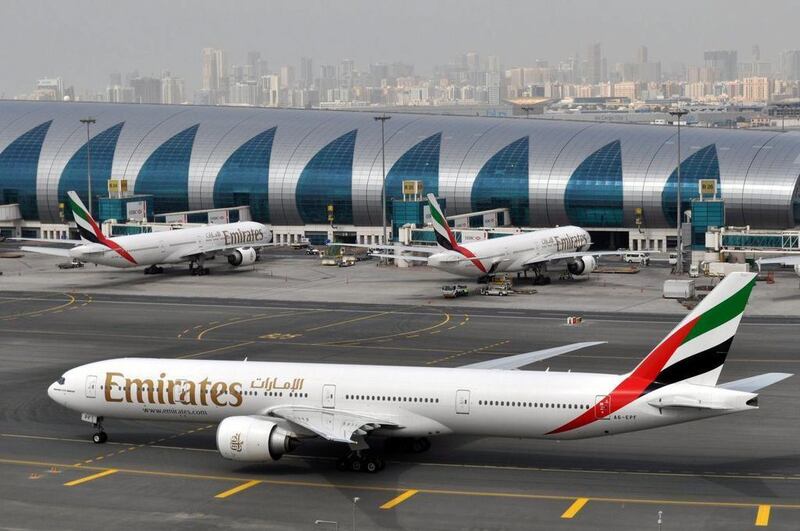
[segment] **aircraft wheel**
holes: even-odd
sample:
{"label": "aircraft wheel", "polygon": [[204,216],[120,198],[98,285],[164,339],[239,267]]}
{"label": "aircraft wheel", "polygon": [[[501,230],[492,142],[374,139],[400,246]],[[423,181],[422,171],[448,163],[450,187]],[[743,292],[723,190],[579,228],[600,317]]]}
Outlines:
{"label": "aircraft wheel", "polygon": [[360,459],[354,459],[350,462],[349,466],[351,471],[358,472],[362,470],[362,463]]}
{"label": "aircraft wheel", "polygon": [[106,442],[107,440],[107,434],[104,432],[98,432],[93,435],[92,439],[95,444],[102,444]]}
{"label": "aircraft wheel", "polygon": [[373,457],[368,457],[370,458],[365,459],[363,471],[369,473],[376,473],[379,469],[379,464],[377,459]]}

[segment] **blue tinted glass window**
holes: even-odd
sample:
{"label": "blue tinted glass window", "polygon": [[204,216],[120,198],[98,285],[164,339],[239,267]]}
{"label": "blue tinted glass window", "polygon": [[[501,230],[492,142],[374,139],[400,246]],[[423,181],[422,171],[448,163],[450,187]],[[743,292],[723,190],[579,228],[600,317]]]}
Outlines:
{"label": "blue tinted glass window", "polygon": [[254,220],[265,223],[269,221],[268,198],[268,185],[269,165],[272,145],[276,129],[274,127],[257,135],[236,149],[227,159],[216,178],[214,189],[214,207],[230,207],[244,205],[250,205],[251,215]]}
{"label": "blue tinted glass window", "polygon": [[165,142],[152,153],[139,171],[135,187],[135,194],[152,194],[154,198],[154,209],[155,213],[182,211],[188,210],[188,180],[190,159],[194,140],[199,123],[182,131]]}
{"label": "blue tinted glass window", "polygon": [[[88,143],[91,153],[92,201],[92,212],[98,212],[99,197],[104,196],[107,189],[107,182],[111,175],[113,160],[118,138],[124,123],[119,123],[92,137]],[[82,147],[71,157],[64,170],[59,181],[58,194],[59,202],[66,204],[68,191],[75,190],[84,203],[88,205],[87,161],[88,157],[87,142]],[[64,212],[65,218],[71,220],[73,216],[71,209],[65,207]]]}
{"label": "blue tinted glass window", "polygon": [[[719,165],[715,145],[713,144],[699,150],[681,162],[681,212],[691,209],[691,200],[699,197],[698,180],[703,179],[714,179],[717,183],[717,195],[721,194]],[[662,207],[666,220],[670,227],[676,227],[677,221],[677,211],[676,207],[677,199],[677,166],[668,179],[662,192]]]}
{"label": "blue tinted glass window", "polygon": [[588,227],[608,227],[621,226],[623,218],[623,182],[620,141],[616,140],[602,147],[585,159],[572,174],[567,184],[565,195],[565,208],[570,221],[577,225]]}
{"label": "blue tinted glass window", "polygon": [[400,157],[391,168],[386,177],[386,189],[387,215],[391,218],[392,199],[403,200],[402,180],[418,180],[423,181],[423,194],[432,193],[438,196],[438,183],[441,137],[441,133],[437,133],[419,142]]}
{"label": "blue tinted glass window", "polygon": [[530,220],[529,199],[529,138],[526,136],[510,144],[491,157],[480,170],[472,186],[472,211],[480,211],[497,208],[509,208],[512,222],[516,225],[528,225]]}
{"label": "blue tinted glass window", "polygon": [[357,130],[353,130],[325,146],[311,159],[302,172],[297,184],[296,197],[298,209],[304,223],[328,223],[327,205],[333,205],[334,224],[353,224],[352,201],[352,162]]}
{"label": "blue tinted glass window", "polygon": [[16,139],[0,153],[0,195],[4,204],[18,203],[22,217],[26,219],[38,219],[38,209],[36,193],[36,183],[39,157],[44,139],[52,121],[48,121],[28,131]]}

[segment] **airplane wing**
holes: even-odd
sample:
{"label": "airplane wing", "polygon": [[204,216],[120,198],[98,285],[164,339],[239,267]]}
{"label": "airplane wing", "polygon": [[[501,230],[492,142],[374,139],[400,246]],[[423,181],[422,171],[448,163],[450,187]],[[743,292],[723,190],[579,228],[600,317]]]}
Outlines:
{"label": "airplane wing", "polygon": [[24,246],[20,247],[20,251],[63,257],[70,257],[70,249],[66,248],[44,247],[39,247]]}
{"label": "airplane wing", "polygon": [[630,251],[584,251],[581,252],[556,253],[545,257],[543,261],[553,261],[580,258],[586,256],[591,256],[595,257],[602,256],[622,255],[627,253]]}
{"label": "airplane wing", "polygon": [[598,341],[596,342],[585,342],[570,344],[552,348],[499,358],[471,364],[462,366],[459,368],[472,369],[496,369],[509,370],[518,369],[529,364],[566,353],[596,345],[608,343],[604,341]]}
{"label": "airplane wing", "polygon": [[279,417],[304,428],[330,441],[351,444],[357,444],[351,437],[365,435],[369,432],[380,427],[391,427],[396,428],[400,426],[395,422],[373,416],[350,412],[337,409],[330,409],[301,406],[288,406],[273,409],[269,411],[269,415]]}
{"label": "airplane wing", "polygon": [[773,258],[761,259],[756,260],[757,265],[759,268],[763,265],[775,264],[788,265],[795,265],[800,264],[800,254],[796,255],[787,255]]}
{"label": "airplane wing", "polygon": [[753,393],[761,389],[779,382],[794,375],[789,373],[768,373],[760,375],[746,378],[718,385],[718,387],[726,389]]}
{"label": "airplane wing", "polygon": [[53,244],[68,244],[74,246],[83,244],[87,243],[81,240],[59,239],[33,238],[7,238],[8,241],[31,242],[37,242]]}

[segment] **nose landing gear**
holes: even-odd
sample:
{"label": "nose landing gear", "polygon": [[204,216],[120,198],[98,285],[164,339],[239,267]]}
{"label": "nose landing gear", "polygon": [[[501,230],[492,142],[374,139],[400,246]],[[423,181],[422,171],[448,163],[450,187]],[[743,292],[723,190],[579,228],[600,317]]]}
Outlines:
{"label": "nose landing gear", "polygon": [[92,441],[96,444],[102,444],[108,441],[108,437],[102,426],[103,417],[97,417],[92,424],[97,431],[92,435]]}

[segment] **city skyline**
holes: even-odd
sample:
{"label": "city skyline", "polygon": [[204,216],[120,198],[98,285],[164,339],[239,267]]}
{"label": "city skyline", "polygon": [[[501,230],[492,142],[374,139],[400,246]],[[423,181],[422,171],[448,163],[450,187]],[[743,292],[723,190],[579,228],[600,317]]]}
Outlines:
{"label": "city skyline", "polygon": [[[79,93],[106,87],[109,73],[139,71],[144,76],[158,76],[166,69],[184,81],[188,95],[201,88],[202,48],[224,49],[239,64],[251,50],[261,51],[273,70],[288,64],[299,70],[299,57],[312,57],[317,64],[336,64],[349,57],[362,70],[370,64],[401,62],[414,65],[417,74],[430,75],[437,64],[447,64],[456,55],[475,49],[482,57],[498,56],[504,68],[533,65],[537,59],[557,63],[586,52],[596,42],[601,43],[605,66],[635,61],[639,45],[646,45],[650,57],[661,61],[662,69],[668,73],[675,63],[703,65],[706,50],[735,50],[746,60],[756,44],[765,62],[776,63],[779,52],[800,47],[792,35],[792,2],[769,2],[770,23],[754,27],[747,4],[677,2],[672,6],[675,13],[691,13],[691,17],[653,17],[641,3],[619,2],[603,7],[576,1],[564,3],[556,14],[543,3],[500,2],[489,12],[470,8],[469,2],[406,3],[387,19],[387,7],[358,1],[342,3],[304,2],[302,8],[262,2],[235,2],[230,9],[203,2],[171,2],[164,4],[147,1],[109,5],[88,0],[65,5],[46,2],[10,2],[0,28],[0,45],[7,49],[19,49],[20,39],[28,41],[23,50],[10,55],[0,87],[1,97],[10,98],[27,93],[37,78],[60,77]],[[697,36],[692,39],[671,38],[677,34]]]}

